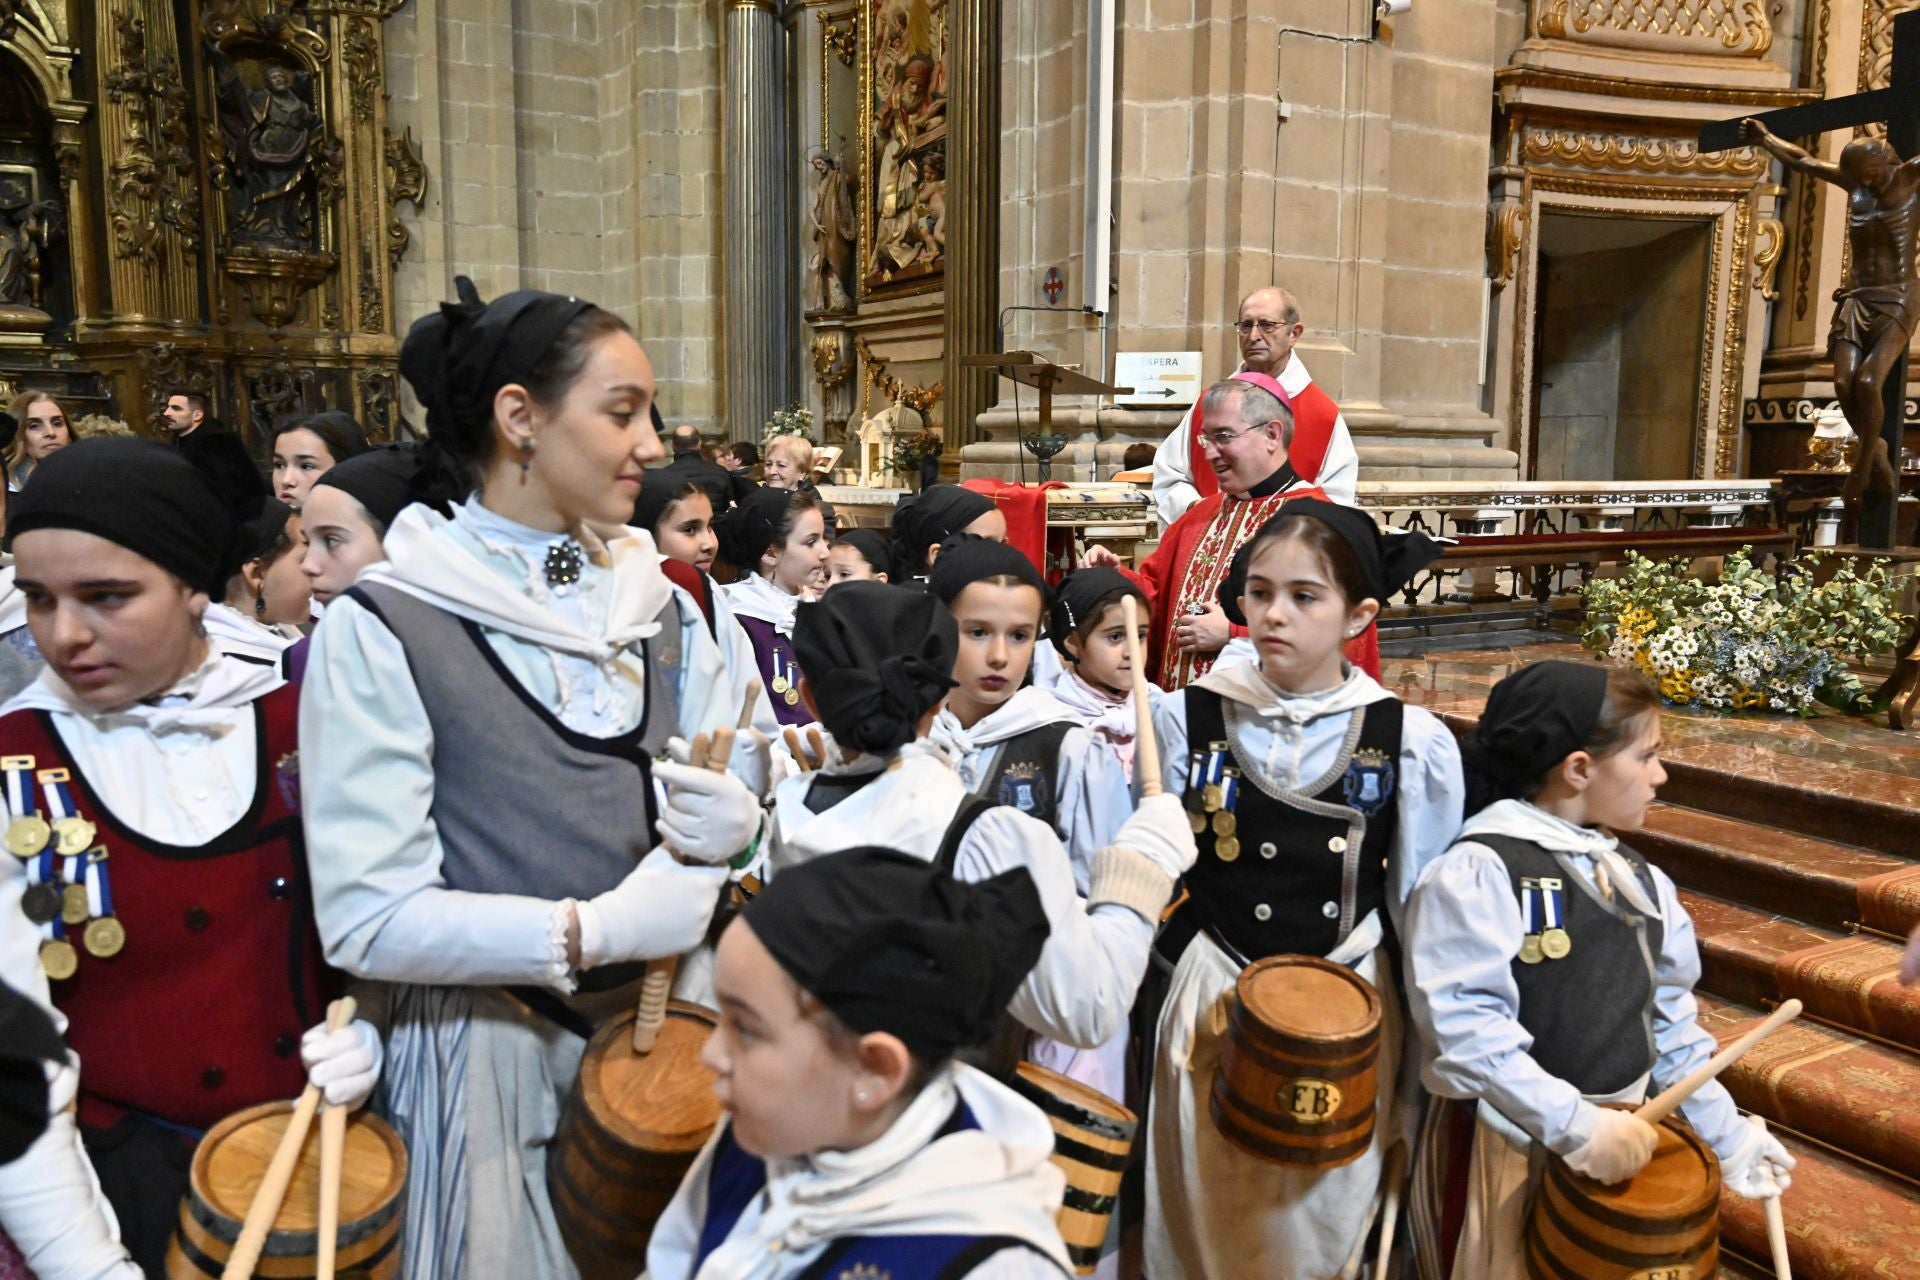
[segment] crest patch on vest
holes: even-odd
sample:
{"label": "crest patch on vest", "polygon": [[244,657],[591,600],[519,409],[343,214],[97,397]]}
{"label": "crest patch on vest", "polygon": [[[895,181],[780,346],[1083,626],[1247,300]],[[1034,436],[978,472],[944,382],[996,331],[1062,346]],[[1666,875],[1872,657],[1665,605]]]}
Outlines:
{"label": "crest patch on vest", "polygon": [[1367,816],[1375,815],[1385,808],[1394,795],[1396,778],[1393,762],[1385,752],[1374,749],[1362,749],[1354,753],[1342,782],[1345,801],[1350,807]]}
{"label": "crest patch on vest", "polygon": [[1030,816],[1043,808],[1048,782],[1047,773],[1038,763],[1018,762],[1007,767],[1000,780],[997,799],[1000,805],[1013,807]]}

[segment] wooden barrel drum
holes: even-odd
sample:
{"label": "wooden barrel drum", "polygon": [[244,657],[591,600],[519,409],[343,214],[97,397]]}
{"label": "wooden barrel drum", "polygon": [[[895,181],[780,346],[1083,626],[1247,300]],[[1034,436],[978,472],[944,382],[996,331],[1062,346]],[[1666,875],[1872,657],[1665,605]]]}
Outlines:
{"label": "wooden barrel drum", "polygon": [[1653,1158],[1635,1179],[1610,1187],[1572,1172],[1559,1157],[1550,1159],[1533,1204],[1526,1240],[1528,1275],[1534,1280],[1709,1280],[1719,1274],[1719,1165],[1711,1149],[1684,1124],[1670,1119],[1659,1125],[1659,1139]]}
{"label": "wooden barrel drum", "polygon": [[[293,1113],[291,1101],[256,1106],[225,1118],[203,1137],[192,1159],[189,1189],[167,1257],[168,1280],[221,1276],[250,1204]],[[350,1117],[346,1133],[336,1264],[339,1275],[385,1280],[398,1274],[408,1160],[401,1139],[386,1123],[363,1109]],[[307,1143],[253,1274],[266,1280],[314,1276],[316,1272],[320,1145],[317,1124]]]}
{"label": "wooden barrel drum", "polygon": [[650,1232],[721,1115],[712,1075],[700,1061],[700,1050],[716,1021],[714,1013],[690,1003],[672,1001],[654,1049],[644,1057],[633,1053],[633,1010],[602,1026],[591,1040],[547,1161],[548,1187],[557,1219],[572,1258],[584,1277],[617,1276],[629,1280],[643,1270]]}
{"label": "wooden barrel drum", "polygon": [[1220,1134],[1241,1150],[1270,1163],[1325,1168],[1348,1164],[1367,1150],[1373,1139],[1381,1007],[1378,991],[1351,969],[1313,957],[1289,955],[1265,958],[1247,967],[1239,978],[1209,1102],[1210,1113]]}
{"label": "wooden barrel drum", "polygon": [[1055,1135],[1053,1162],[1066,1174],[1067,1188],[1057,1224],[1078,1274],[1091,1274],[1099,1260],[1137,1126],[1137,1117],[1116,1101],[1082,1083],[1032,1063],[1021,1062],[1012,1083],[1019,1092],[1046,1113]]}

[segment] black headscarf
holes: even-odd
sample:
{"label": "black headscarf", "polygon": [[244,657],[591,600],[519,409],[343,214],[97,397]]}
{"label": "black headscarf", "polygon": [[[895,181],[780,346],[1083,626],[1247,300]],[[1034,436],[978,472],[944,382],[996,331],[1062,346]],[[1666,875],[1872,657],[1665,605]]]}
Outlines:
{"label": "black headscarf", "polygon": [[1245,591],[1252,549],[1263,537],[1285,521],[1303,518],[1316,519],[1330,528],[1351,549],[1362,571],[1368,597],[1385,604],[1392,595],[1442,554],[1442,546],[1421,532],[1385,532],[1369,514],[1359,509],[1317,499],[1303,498],[1290,500],[1236,551],[1229,572],[1218,587],[1217,598],[1228,619],[1237,625],[1247,625],[1239,600]]}
{"label": "black headscarf", "polygon": [[890,573],[892,548],[889,539],[877,530],[865,528],[856,528],[841,531],[836,538],[836,545],[852,546],[876,573]]}
{"label": "black headscarf", "polygon": [[234,573],[248,561],[268,555],[276,549],[294,512],[290,506],[278,499],[268,498],[257,513],[241,521],[242,541],[237,562],[230,567]]}
{"label": "black headscarf", "polygon": [[643,473],[641,492],[636,501],[631,524],[652,534],[655,528],[673,502],[687,496],[689,490],[704,494],[705,490],[687,477],[686,473],[662,468],[651,468]]}
{"label": "black headscarf", "polygon": [[45,1065],[66,1061],[65,1047],[46,1012],[31,999],[4,985],[0,985],[0,1165],[12,1162],[24,1154],[48,1127],[49,1088]]}
{"label": "black headscarf", "polygon": [[1571,754],[1584,749],[1595,736],[1605,704],[1609,671],[1599,663],[1550,660],[1531,664],[1505,677],[1492,689],[1478,723],[1462,747],[1469,789],[1468,813],[1475,812],[1496,800],[1524,795],[1530,784]]}
{"label": "black headscarf", "polygon": [[950,606],[964,588],[974,582],[997,576],[1010,576],[1032,585],[1041,593],[1043,619],[1050,601],[1050,593],[1044,578],[1025,554],[1010,545],[973,535],[958,535],[943,542],[928,583],[930,590]]}
{"label": "black headscarf", "polygon": [[1066,639],[1081,625],[1089,620],[1103,601],[1124,593],[1134,595],[1141,603],[1139,617],[1143,622],[1149,617],[1145,592],[1123,573],[1112,567],[1081,568],[1070,574],[1059,583],[1047,613],[1047,634],[1062,657],[1067,657]]}
{"label": "black headscarf", "polygon": [[855,1033],[893,1033],[923,1064],[941,1064],[961,1048],[986,1043],[998,1025],[1010,1000],[1038,959],[1049,934],[1049,922],[1030,874],[1021,867],[980,882],[961,882],[921,858],[889,849],[861,847],[822,856],[778,873],[746,907],[740,917],[794,980]]}
{"label": "black headscarf", "polygon": [[468,276],[455,277],[458,301],[447,303],[413,323],[400,351],[399,368],[427,412],[428,440],[464,464],[484,458],[492,430],[494,397],[503,386],[526,381],[567,326],[594,305],[577,298],[533,290],[518,290],[484,304]]}
{"label": "black headscarf", "polygon": [[943,603],[925,590],[855,580],[831,588],[820,601],[798,605],[792,634],[795,656],[821,720],[839,743],[872,754],[889,754],[913,739],[918,722],[956,685],[951,676],[957,645],[956,623]]}
{"label": "black headscarf", "polygon": [[779,528],[797,491],[772,489],[763,487],[751,492],[715,521],[719,556],[745,574],[758,572],[761,558],[779,539]]}
{"label": "black headscarf", "polygon": [[42,528],[67,528],[93,534],[135,552],[179,577],[193,588],[222,598],[230,573],[243,561],[245,544],[234,512],[206,476],[176,451],[155,441],[125,437],[99,437],[79,440],[44,459],[35,469],[31,485],[11,497],[7,533],[9,545],[23,533]]}
{"label": "black headscarf", "polygon": [[382,537],[402,510],[416,500],[414,484],[422,463],[419,448],[407,445],[392,445],[365,452],[336,465],[322,474],[314,486],[334,486],[357,500],[377,526]]}
{"label": "black headscarf", "polygon": [[926,552],[995,508],[994,502],[984,495],[955,484],[938,484],[929,487],[919,494],[903,497],[896,506],[891,524],[895,560],[894,572],[895,582],[926,573]]}

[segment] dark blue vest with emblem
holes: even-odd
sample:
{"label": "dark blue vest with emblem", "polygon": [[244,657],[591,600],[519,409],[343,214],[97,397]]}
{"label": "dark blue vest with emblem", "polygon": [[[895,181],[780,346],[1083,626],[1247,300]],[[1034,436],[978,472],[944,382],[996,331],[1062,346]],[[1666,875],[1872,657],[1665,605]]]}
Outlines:
{"label": "dark blue vest with emblem", "polygon": [[[909,1234],[843,1237],[830,1242],[820,1256],[797,1275],[796,1280],[835,1280],[849,1276],[864,1280],[959,1280],[993,1255],[1011,1247],[1034,1251],[1029,1243],[1016,1237],[989,1235]],[[697,1274],[709,1256],[728,1239],[749,1205],[763,1192],[767,1181],[766,1162],[741,1150],[727,1127],[716,1148],[709,1175],[707,1209],[691,1274]],[[980,1126],[962,1101],[933,1140]]]}
{"label": "dark blue vest with emblem", "polygon": [[1076,726],[1070,721],[1059,721],[1037,726],[1000,743],[974,794],[996,805],[1012,807],[1057,830],[1058,792],[1061,748],[1067,734]]}

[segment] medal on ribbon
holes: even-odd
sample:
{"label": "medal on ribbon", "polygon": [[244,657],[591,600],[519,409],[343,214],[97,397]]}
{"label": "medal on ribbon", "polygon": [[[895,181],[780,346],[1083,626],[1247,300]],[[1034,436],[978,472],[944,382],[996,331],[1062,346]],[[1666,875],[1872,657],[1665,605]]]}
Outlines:
{"label": "medal on ribbon", "polygon": [[82,936],[87,951],[96,958],[107,959],[116,955],[125,947],[126,931],[114,914],[108,867],[108,860],[104,849],[98,849],[88,856],[85,875],[88,903],[93,919],[88,923]]}
{"label": "medal on ribbon", "polygon": [[54,854],[49,848],[27,863],[27,885],[22,894],[21,902],[23,913],[35,926],[44,926],[58,919],[62,913],[63,902],[58,883]]}
{"label": "medal on ribbon", "polygon": [[1548,960],[1560,960],[1571,953],[1571,939],[1563,926],[1564,886],[1562,879],[1544,878],[1538,882],[1542,897],[1544,927],[1539,940],[1541,951]]}
{"label": "medal on ribbon", "polygon": [[53,837],[58,851],[63,856],[81,855],[94,844],[98,831],[93,823],[78,816],[69,791],[70,771],[64,768],[41,770],[36,775],[42,786]]}
{"label": "medal on ribbon", "polygon": [[1211,823],[1214,834],[1223,839],[1237,837],[1237,816],[1235,810],[1241,774],[1236,768],[1227,768],[1223,771],[1221,783],[1221,805],[1212,817]]}
{"label": "medal on ribbon", "polygon": [[35,764],[35,757],[28,755],[0,757],[0,767],[5,773],[8,809],[11,820],[4,838],[7,847],[15,856],[24,860],[32,858],[45,848],[52,835],[51,826],[39,815],[35,794],[29,778]]}
{"label": "medal on ribbon", "polygon": [[61,919],[69,927],[83,925],[89,917],[90,911],[84,880],[84,865],[85,855],[64,857],[61,861],[62,899]]}
{"label": "medal on ribbon", "polygon": [[792,657],[776,646],[772,654],[773,676],[770,688],[789,706],[797,705],[799,700],[797,664]]}
{"label": "medal on ribbon", "polygon": [[1204,782],[1202,790],[1204,810],[1211,815],[1222,807],[1226,755],[1229,744],[1223,740],[1209,743],[1203,774]]}
{"label": "medal on ribbon", "polygon": [[1533,965],[1540,963],[1543,958],[1541,940],[1535,929],[1534,896],[1538,889],[1538,881],[1532,878],[1521,878],[1521,898],[1524,936],[1517,956],[1522,963]]}

